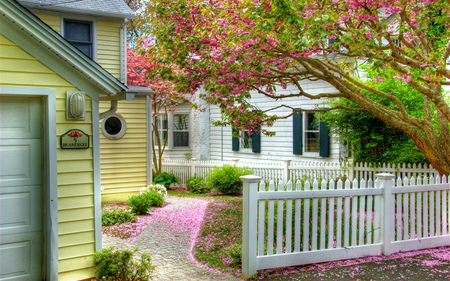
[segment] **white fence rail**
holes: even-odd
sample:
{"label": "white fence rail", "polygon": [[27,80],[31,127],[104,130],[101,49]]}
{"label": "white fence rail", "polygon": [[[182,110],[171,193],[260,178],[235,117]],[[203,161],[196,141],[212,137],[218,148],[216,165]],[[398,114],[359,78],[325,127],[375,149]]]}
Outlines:
{"label": "white fence rail", "polygon": [[362,179],[344,182],[324,179],[320,182],[298,181],[294,184],[290,181],[285,186],[282,181],[276,186],[272,180],[269,184],[261,181],[262,177],[252,175],[240,177],[244,181],[243,197],[243,251],[242,270],[244,277],[249,277],[261,269],[290,266],[384,254],[388,255],[396,252],[450,245],[450,185],[445,177],[405,177],[394,182],[394,175],[383,173],[377,175],[376,181]]}
{"label": "white fence rail", "polygon": [[340,178],[345,179],[365,179],[374,178],[376,173],[386,172],[393,174],[397,177],[408,177],[431,176],[435,177],[440,174],[429,165],[393,164],[381,164],[377,165],[366,163],[349,163],[343,164],[335,162],[303,161],[292,161],[288,160],[282,161],[245,161],[237,159],[230,161],[220,161],[198,160],[193,159],[191,160],[167,160],[163,161],[163,171],[173,173],[178,179],[180,184],[184,184],[187,179],[195,175],[203,177],[216,166],[221,166],[224,164],[228,164],[251,168],[254,175],[260,176],[266,182],[273,180],[277,182],[281,180],[285,182],[308,179],[317,179],[336,180]]}

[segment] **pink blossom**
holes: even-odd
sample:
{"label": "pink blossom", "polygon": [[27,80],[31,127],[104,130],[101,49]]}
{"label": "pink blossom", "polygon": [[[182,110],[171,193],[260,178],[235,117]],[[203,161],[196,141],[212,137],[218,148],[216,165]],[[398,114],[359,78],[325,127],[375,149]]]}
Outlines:
{"label": "pink blossom", "polygon": [[366,34],[365,32],[365,36],[367,40],[370,40],[372,38],[372,34],[367,32]]}
{"label": "pink blossom", "polygon": [[381,82],[385,81],[385,79],[380,77],[375,77],[375,82]]}

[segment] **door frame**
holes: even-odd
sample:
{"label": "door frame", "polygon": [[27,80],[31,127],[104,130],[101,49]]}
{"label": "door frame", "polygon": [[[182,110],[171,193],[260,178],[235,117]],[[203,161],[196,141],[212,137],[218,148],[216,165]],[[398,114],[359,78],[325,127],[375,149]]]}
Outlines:
{"label": "door frame", "polygon": [[43,148],[42,152],[43,162],[43,172],[42,176],[43,182],[43,205],[44,209],[43,232],[45,267],[44,271],[46,280],[58,280],[58,208],[57,185],[57,163],[56,118],[56,90],[53,88],[45,88],[14,86],[0,86],[0,95],[14,96],[19,97],[41,97],[42,113],[41,111],[43,125],[42,132]]}

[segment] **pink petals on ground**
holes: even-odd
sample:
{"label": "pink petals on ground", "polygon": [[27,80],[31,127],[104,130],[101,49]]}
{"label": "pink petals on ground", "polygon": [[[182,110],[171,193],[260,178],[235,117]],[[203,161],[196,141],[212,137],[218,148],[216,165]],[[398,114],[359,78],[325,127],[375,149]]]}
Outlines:
{"label": "pink petals on ground", "polygon": [[[180,231],[190,231],[192,239],[194,239],[202,223],[208,201],[203,199],[190,198],[185,200],[182,204],[170,204],[170,197],[166,197],[166,202],[161,208],[153,207],[152,208],[148,215],[138,215],[136,221],[113,226],[103,227],[103,233],[108,236],[126,239],[131,242],[135,240],[144,229],[152,222],[162,222],[170,224],[176,229]],[[116,207],[117,208],[124,208],[127,206],[123,204],[112,204],[106,208]]]}

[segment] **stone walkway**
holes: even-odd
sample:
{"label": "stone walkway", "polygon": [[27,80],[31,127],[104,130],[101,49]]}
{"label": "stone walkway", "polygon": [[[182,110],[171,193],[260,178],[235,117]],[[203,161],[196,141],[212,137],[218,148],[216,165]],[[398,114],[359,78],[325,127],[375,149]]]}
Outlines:
{"label": "stone walkway", "polygon": [[[137,246],[141,252],[145,252],[151,255],[152,259],[152,264],[156,267],[153,276],[153,280],[160,281],[178,281],[183,280],[202,281],[206,280],[229,281],[243,280],[230,276],[224,276],[221,274],[205,268],[195,262],[190,256],[191,243],[193,234],[189,231],[184,231],[176,228],[169,223],[155,220],[151,222],[141,234],[132,242],[125,240],[103,236],[103,248],[113,246],[116,248],[133,250]],[[170,204],[166,208],[178,208],[193,198],[169,197],[165,201]]]}

